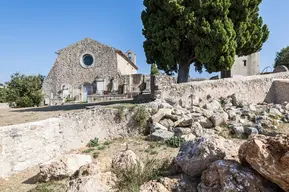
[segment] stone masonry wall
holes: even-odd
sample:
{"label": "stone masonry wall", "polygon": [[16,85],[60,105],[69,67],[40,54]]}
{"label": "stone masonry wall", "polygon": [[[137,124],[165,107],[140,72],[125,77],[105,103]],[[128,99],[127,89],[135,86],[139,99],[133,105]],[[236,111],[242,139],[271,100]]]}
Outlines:
{"label": "stone masonry wall", "polygon": [[[57,92],[61,90],[63,84],[68,85],[75,89],[79,88],[84,82],[91,83],[95,80],[96,77],[104,79],[108,85],[110,78],[118,78],[117,63],[117,58],[116,49],[102,44],[98,42],[88,38],[85,39],[67,47],[63,49],[58,52],[58,56],[52,68],[44,82],[43,87],[43,92],[45,93],[46,97],[50,98],[50,93],[57,94]],[[80,56],[85,53],[92,53],[95,58],[95,65],[90,68],[83,68],[80,64]]]}
{"label": "stone masonry wall", "polygon": [[85,146],[92,139],[96,137],[101,140],[114,138],[136,134],[138,130],[134,127],[134,123],[131,119],[131,114],[127,114],[121,123],[116,123],[114,118],[117,112],[117,109],[99,108],[72,113],[57,118],[53,118],[42,121],[16,125],[0,127],[0,177],[6,177],[10,175],[21,171],[25,169],[47,161],[59,155]]}
{"label": "stone masonry wall", "polygon": [[233,94],[236,94],[237,98],[253,103],[263,102],[268,94],[274,79],[289,79],[289,72],[280,73],[265,75],[251,76],[238,78],[234,78],[215,80],[209,80],[197,82],[192,82],[180,84],[173,84],[171,79],[169,79],[158,77],[158,79],[162,79],[162,81],[154,81],[155,85],[152,85],[156,88],[153,92],[154,98],[169,102],[189,101],[192,95],[194,95],[200,98],[205,98],[209,95],[214,98],[226,97]]}

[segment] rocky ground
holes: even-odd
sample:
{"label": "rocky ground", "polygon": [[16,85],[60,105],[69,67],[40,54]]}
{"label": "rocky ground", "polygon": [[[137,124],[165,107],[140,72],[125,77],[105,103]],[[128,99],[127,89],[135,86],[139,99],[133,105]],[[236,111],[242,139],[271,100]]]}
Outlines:
{"label": "rocky ground", "polygon": [[[146,161],[148,159],[171,159],[176,156],[178,152],[178,148],[173,148],[168,146],[163,143],[159,142],[154,142],[146,141],[144,137],[137,137],[133,138],[128,138],[118,139],[101,143],[96,147],[89,147],[73,151],[71,154],[77,154],[90,155],[93,163],[98,164],[98,167],[104,172],[110,170],[112,159],[115,155],[127,149],[134,151],[140,158],[142,161]],[[0,192],[22,192],[32,190],[32,192],[49,190],[47,191],[56,191],[58,192],[65,191],[68,180],[43,184],[39,183],[39,174],[40,170],[38,166],[27,170],[13,176],[8,179],[0,179]]]}
{"label": "rocky ground", "polygon": [[[29,187],[34,191],[66,191],[70,192],[121,191],[129,192],[134,191],[149,192],[154,191],[165,192],[170,191],[187,192],[209,192],[213,191],[220,192],[234,191],[247,192],[254,192],[289,191],[289,138],[288,134],[289,126],[289,103],[271,104],[264,103],[252,104],[236,99],[235,95],[213,101],[208,94],[207,98],[192,97],[192,101],[155,101],[144,105],[149,115],[138,115],[139,120],[146,122],[145,126],[140,129],[145,136],[134,138],[127,138],[99,143],[97,138],[91,140],[86,149],[80,149],[69,154],[40,165],[38,171],[37,183]],[[15,191],[21,191],[22,184],[14,182],[14,186],[0,188],[1,192],[11,188]],[[119,117],[123,116],[128,110],[124,107],[119,109]],[[5,182],[1,181],[0,186]]]}

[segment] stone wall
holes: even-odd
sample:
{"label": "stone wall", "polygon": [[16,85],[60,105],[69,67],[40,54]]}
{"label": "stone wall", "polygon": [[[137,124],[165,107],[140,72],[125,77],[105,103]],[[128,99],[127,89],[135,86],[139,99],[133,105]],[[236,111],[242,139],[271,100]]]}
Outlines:
{"label": "stone wall", "polygon": [[117,64],[118,62],[117,67],[119,72],[123,75],[135,74],[137,73],[137,69],[132,66],[125,58],[118,53],[117,56]]}
{"label": "stone wall", "polygon": [[[232,77],[240,75],[243,76],[247,76],[256,75],[260,73],[260,54],[259,52],[246,56],[244,56],[240,57],[236,56],[235,61],[231,69],[231,75]],[[246,66],[245,64],[244,62],[246,62]]]}
{"label": "stone wall", "polygon": [[65,115],[57,118],[53,118],[42,121],[16,125],[0,127],[0,177],[6,177],[10,175],[21,171],[25,169],[47,161],[61,154],[86,146],[90,139],[97,137],[101,140],[114,138],[136,134],[137,130],[131,117],[132,114],[127,114],[121,123],[116,123],[115,118],[117,111],[116,109],[100,108],[94,108],[96,109],[87,110],[79,112],[71,113]]}
{"label": "stone wall", "polygon": [[[246,77],[215,80],[209,80],[197,82],[192,82],[181,84],[174,84],[174,81],[172,77],[163,77],[161,76],[154,79],[153,85],[155,90],[152,91],[155,99],[158,99],[170,102],[188,101],[191,96],[194,95],[200,98],[205,98],[210,94],[212,98],[216,98],[225,97],[236,93],[237,98],[243,100],[254,103],[263,102],[268,94],[274,79],[289,79],[289,72],[284,73],[280,73],[265,75],[250,76]],[[280,87],[279,90],[281,90],[284,88]]]}

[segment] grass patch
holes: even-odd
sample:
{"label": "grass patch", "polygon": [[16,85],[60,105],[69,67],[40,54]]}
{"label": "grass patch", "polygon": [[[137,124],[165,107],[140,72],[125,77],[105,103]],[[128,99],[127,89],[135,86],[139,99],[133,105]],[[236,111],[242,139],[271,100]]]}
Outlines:
{"label": "grass patch", "polygon": [[99,146],[99,139],[97,138],[95,138],[91,140],[90,141],[87,145],[87,147],[95,147]]}
{"label": "grass patch", "polygon": [[145,183],[151,180],[157,180],[161,177],[166,176],[168,171],[171,167],[171,163],[168,159],[162,160],[151,159],[144,163],[144,167],[143,167],[139,164],[132,169],[128,170],[122,170],[117,168],[113,168],[112,172],[115,173],[118,179],[116,185],[117,191],[124,192],[136,192],[140,190],[140,186]]}
{"label": "grass patch", "polygon": [[95,150],[94,148],[90,148],[88,149],[83,151],[83,153],[90,153]]}
{"label": "grass patch", "polygon": [[174,148],[179,148],[182,144],[183,143],[185,142],[185,139],[180,137],[174,136],[165,142],[167,145],[167,146]]}

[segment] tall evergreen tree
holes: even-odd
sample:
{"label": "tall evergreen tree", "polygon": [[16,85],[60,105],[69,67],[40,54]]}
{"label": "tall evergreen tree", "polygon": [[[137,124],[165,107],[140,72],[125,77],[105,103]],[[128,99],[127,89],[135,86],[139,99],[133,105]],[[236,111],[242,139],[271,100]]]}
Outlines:
{"label": "tall evergreen tree", "polygon": [[190,65],[194,64],[195,70],[201,72],[205,69],[209,73],[230,69],[234,62],[235,55],[247,55],[261,50],[263,44],[267,39],[269,35],[269,31],[267,25],[263,25],[262,19],[259,15],[259,6],[262,0],[167,0],[144,0],[145,9],[142,13],[142,19],[144,27],[143,34],[146,39],[144,43],[144,48],[146,55],[148,64],[156,63],[159,69],[163,70],[168,74],[178,72],[178,82],[188,82]]}

